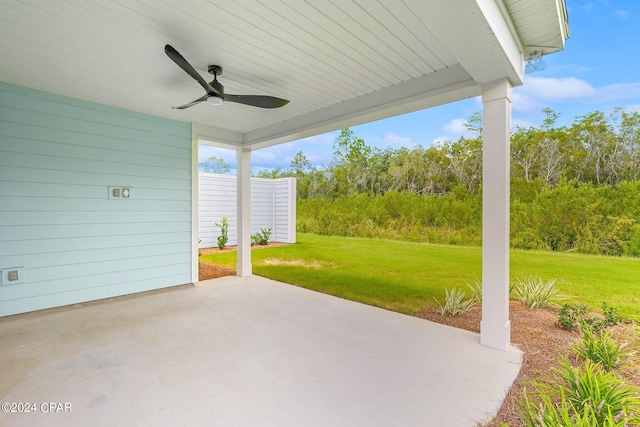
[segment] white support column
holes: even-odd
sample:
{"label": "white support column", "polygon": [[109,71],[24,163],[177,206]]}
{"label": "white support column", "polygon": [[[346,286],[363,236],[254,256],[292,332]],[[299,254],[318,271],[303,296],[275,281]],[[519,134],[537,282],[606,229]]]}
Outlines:
{"label": "white support column", "polygon": [[251,151],[241,148],[236,148],[237,166],[237,217],[238,225],[237,230],[238,234],[237,241],[237,264],[236,275],[243,277],[252,275],[251,254],[251,213],[250,208],[251,196],[250,192],[251,182],[251,167],[250,163],[251,155]]}
{"label": "white support column", "polygon": [[482,89],[482,97],[484,108],[483,129],[483,190],[482,277],[483,293],[481,331],[481,344],[499,349],[506,350],[510,343],[509,294],[509,251],[510,241],[509,232],[510,210],[510,138],[512,85],[505,79],[484,85]]}

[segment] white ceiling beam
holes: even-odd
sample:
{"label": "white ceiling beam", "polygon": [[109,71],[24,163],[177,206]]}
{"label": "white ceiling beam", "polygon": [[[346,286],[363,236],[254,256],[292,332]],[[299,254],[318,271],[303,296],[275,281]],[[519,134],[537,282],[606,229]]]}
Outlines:
{"label": "white ceiling beam", "polygon": [[192,123],[192,139],[198,140],[202,144],[225,148],[242,146],[243,136],[240,132],[231,131],[229,130],[197,123]]}
{"label": "white ceiling beam", "polygon": [[258,149],[339,129],[436,106],[480,95],[480,87],[461,66],[456,66],[415,79],[378,91],[287,120],[244,134],[244,146]]}
{"label": "white ceiling beam", "polygon": [[485,84],[501,78],[508,78],[513,86],[523,85],[524,59],[522,46],[505,8],[497,4],[503,0],[460,0],[438,1],[406,0],[407,4],[436,37],[450,52],[473,78],[480,84]]}

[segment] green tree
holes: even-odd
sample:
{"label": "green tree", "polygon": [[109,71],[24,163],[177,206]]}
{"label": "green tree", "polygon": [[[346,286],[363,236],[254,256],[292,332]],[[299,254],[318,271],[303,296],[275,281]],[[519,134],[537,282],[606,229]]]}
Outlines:
{"label": "green tree", "polygon": [[290,170],[292,175],[297,176],[302,176],[307,173],[311,171],[313,167],[311,163],[303,153],[302,151],[298,151],[294,156],[290,164]]}
{"label": "green tree", "polygon": [[199,164],[200,168],[203,172],[209,173],[222,174],[228,174],[230,171],[230,167],[223,159],[216,156],[210,156],[206,161]]}
{"label": "green tree", "polygon": [[365,143],[364,139],[356,137],[353,131],[347,128],[341,130],[340,134],[333,143],[334,155],[333,153],[332,171],[337,183],[337,191],[341,194],[356,194],[368,190],[371,176],[368,169],[370,157],[372,154],[372,148]]}

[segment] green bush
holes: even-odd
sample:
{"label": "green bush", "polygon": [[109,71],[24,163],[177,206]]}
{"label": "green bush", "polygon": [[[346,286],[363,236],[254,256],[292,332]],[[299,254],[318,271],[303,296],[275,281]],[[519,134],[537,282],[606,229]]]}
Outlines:
{"label": "green bush", "polygon": [[560,326],[565,329],[570,330],[574,329],[580,325],[582,321],[588,314],[588,309],[587,305],[583,304],[573,304],[565,303],[561,308],[559,312],[559,317],[558,322]]}
{"label": "green bush", "polygon": [[559,316],[558,323],[562,328],[571,330],[579,326],[584,330],[585,329],[598,333],[609,327],[613,326],[623,321],[618,307],[614,306],[609,306],[607,302],[602,302],[603,319],[588,314],[588,309],[586,305],[582,304],[564,304],[559,312]]}
{"label": "green bush", "polygon": [[603,322],[602,320],[603,327],[610,327],[622,322],[622,319],[620,315],[620,311],[618,307],[612,306],[608,306],[607,302],[603,302],[602,307],[604,318]]}
{"label": "green bush", "polygon": [[272,229],[270,228],[261,228],[261,230],[260,231],[256,233],[251,235],[251,238],[252,244],[263,245],[267,245],[270,241]]}
{"label": "green bush", "polygon": [[[615,186],[584,183],[573,180],[562,180],[553,186],[538,180],[525,181],[516,179],[511,190],[510,241],[513,248],[564,251],[595,254],[640,256],[640,218],[636,215],[640,208],[640,182],[622,182]],[[323,235],[379,238],[426,242],[440,244],[481,245],[482,203],[482,192],[468,191],[465,187],[456,186],[444,194],[418,194],[408,191],[388,191],[383,194],[353,193],[338,196],[302,198],[297,201],[297,226],[299,231]]]}
{"label": "green bush", "polygon": [[219,222],[215,223],[216,226],[220,228],[220,236],[218,236],[217,240],[218,248],[223,250],[226,246],[228,242],[228,220],[226,216],[222,218],[221,222]]}

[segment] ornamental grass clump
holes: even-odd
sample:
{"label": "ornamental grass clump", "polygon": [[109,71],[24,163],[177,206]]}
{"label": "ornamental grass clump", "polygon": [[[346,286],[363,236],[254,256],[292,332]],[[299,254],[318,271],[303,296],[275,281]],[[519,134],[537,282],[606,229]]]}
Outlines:
{"label": "ornamental grass clump", "polygon": [[571,348],[580,358],[600,364],[604,370],[611,371],[626,360],[630,356],[629,352],[625,350],[626,344],[624,343],[620,344],[615,340],[610,332],[603,332],[599,334],[588,328],[583,328],[582,339],[571,346]]}
{"label": "ornamental grass clump", "polygon": [[448,314],[455,316],[470,309],[474,305],[476,301],[472,298],[467,299],[465,293],[459,288],[452,288],[451,291],[445,288],[445,301],[442,305],[436,298],[435,300],[440,312],[443,315]]}
{"label": "ornamental grass clump", "polygon": [[565,356],[558,360],[558,367],[553,369],[551,375],[544,381],[532,382],[533,392],[524,394],[523,398],[519,400],[520,409],[519,414],[525,426],[584,426],[595,427],[602,426],[613,427],[635,425],[638,421],[638,413],[640,402],[636,389],[626,383],[614,372],[607,372],[598,364],[588,360],[575,368]]}
{"label": "ornamental grass clump", "polygon": [[[521,426],[532,427],[595,427],[599,426],[614,427],[628,427],[626,418],[619,414],[613,414],[608,410],[602,423],[599,422],[597,410],[590,406],[580,408],[576,407],[573,403],[567,400],[564,391],[560,391],[559,401],[555,402],[551,395],[537,390],[535,398],[533,398],[525,392],[524,398],[521,401],[521,406],[520,415],[522,422]],[[500,424],[504,427],[510,427],[505,424]]]}
{"label": "ornamental grass clump", "polygon": [[555,286],[555,280],[550,280],[545,282],[542,278],[538,276],[531,275],[525,280],[518,278],[513,290],[515,298],[523,303],[529,308],[541,308],[551,306],[554,302],[565,298],[564,296],[558,295],[558,290]]}
{"label": "ornamental grass clump", "polygon": [[471,299],[475,302],[481,302],[482,300],[482,284],[481,280],[476,277],[474,283],[472,284],[467,283],[467,287],[468,287],[471,293]]}
{"label": "ornamental grass clump", "polygon": [[560,390],[566,394],[568,400],[579,410],[584,411],[588,408],[593,410],[599,425],[603,425],[609,413],[620,419],[625,418],[629,424],[640,421],[637,417],[640,401],[637,391],[623,380],[614,372],[608,372],[602,369],[600,365],[587,360],[580,366],[574,368],[567,359],[563,358],[560,362],[559,367],[553,370],[560,380]]}

